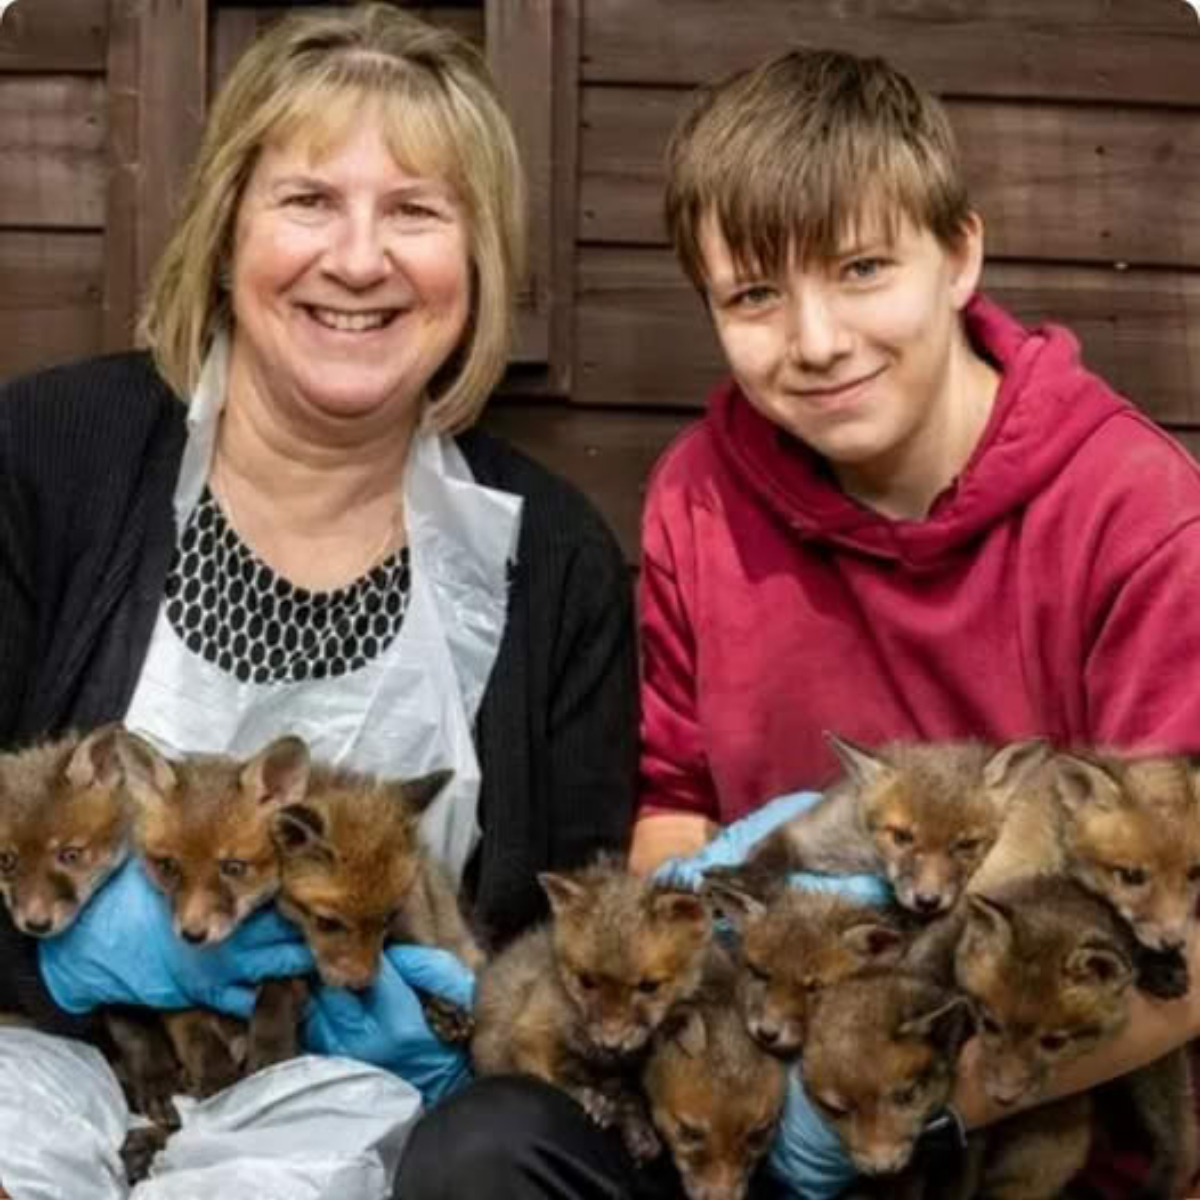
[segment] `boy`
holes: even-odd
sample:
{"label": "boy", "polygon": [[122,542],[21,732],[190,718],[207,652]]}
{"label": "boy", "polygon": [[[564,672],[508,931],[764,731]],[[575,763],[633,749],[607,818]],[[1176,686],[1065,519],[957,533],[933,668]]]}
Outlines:
{"label": "boy", "polygon": [[[678,440],[657,467],[646,505],[640,587],[644,662],[642,794],[631,859],[638,870],[701,848],[713,831],[782,793],[826,785],[836,771],[824,730],[865,742],[976,737],[998,742],[1040,734],[1061,745],[1167,752],[1200,750],[1200,692],[1190,678],[1200,649],[1200,473],[1184,451],[1080,364],[1074,339],[1062,329],[1027,330],[979,293],[984,225],[969,203],[951,130],[940,104],[884,62],[824,51],[792,51],[703,91],[671,141],[666,216],[674,247],[707,306],[733,375],[711,395],[707,416]],[[1126,1039],[1061,1085],[1064,1092],[1116,1075],[1193,1037],[1200,1028],[1200,996],[1169,1004],[1141,1002]],[[964,1066],[958,1096],[969,1121],[992,1117]]]}

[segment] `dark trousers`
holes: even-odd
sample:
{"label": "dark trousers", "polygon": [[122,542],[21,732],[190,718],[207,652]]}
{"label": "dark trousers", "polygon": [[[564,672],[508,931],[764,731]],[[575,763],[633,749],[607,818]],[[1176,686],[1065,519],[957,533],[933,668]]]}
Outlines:
{"label": "dark trousers", "polygon": [[[580,1200],[685,1200],[679,1178],[665,1153],[652,1165],[636,1171],[617,1133],[599,1129],[569,1095],[539,1080],[512,1075],[481,1078],[421,1118],[404,1150],[394,1200]],[[764,1200],[780,1194],[763,1180],[755,1180],[750,1200]]]}

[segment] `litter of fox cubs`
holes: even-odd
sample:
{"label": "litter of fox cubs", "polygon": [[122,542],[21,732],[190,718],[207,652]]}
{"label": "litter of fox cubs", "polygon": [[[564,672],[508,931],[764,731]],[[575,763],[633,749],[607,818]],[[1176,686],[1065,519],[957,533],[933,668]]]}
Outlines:
{"label": "litter of fox cubs", "polygon": [[[413,941],[450,950],[478,974],[473,1014],[430,1000],[425,1011],[438,1035],[468,1044],[477,1074],[520,1071],[563,1089],[599,1125],[613,1129],[639,1164],[667,1156],[690,1200],[741,1200],[769,1148],[782,1112],[787,1074],[794,1070],[866,1179],[856,1194],[933,1196],[915,1151],[925,1124],[951,1097],[960,1047],[973,1040],[986,1094],[1015,1115],[972,1134],[951,1196],[993,1195],[1032,1200],[1059,1194],[1087,1158],[1095,1113],[1120,1089],[1155,1151],[1148,1195],[1179,1196],[1196,1169],[1188,1059],[1178,1052],[1105,1088],[1058,1101],[1024,1117],[1060,1067],[1120,1034],[1135,990],[1163,999],[1188,992],[1187,949],[1200,889],[1200,766],[1184,756],[1134,759],[1031,739],[998,747],[977,742],[862,745],[831,735],[844,775],[821,801],[762,840],[742,866],[712,870],[698,894],[672,881],[636,877],[614,858],[539,876],[549,911],[543,923],[504,947],[489,947],[418,834],[421,815],[449,778],[445,771],[414,780],[383,780],[314,762],[299,737],[280,737],[246,760],[206,754],[174,760],[117,725],[0,755],[0,891],[17,926],[34,937],[56,937],[130,854],[170,901],[176,934],[196,943],[218,942],[261,905],[274,902],[309,942],[321,981],[360,989],[371,985],[386,941]],[[299,1051],[297,1031],[309,980],[265,984],[249,1026],[212,1013],[108,1013],[109,1051],[131,1102],[155,1124],[125,1148],[130,1177],[142,1175],[175,1123],[173,1095],[203,1095]],[[896,903],[882,907],[791,887],[794,871],[878,873],[890,883]],[[237,830],[237,862],[220,849]]]}

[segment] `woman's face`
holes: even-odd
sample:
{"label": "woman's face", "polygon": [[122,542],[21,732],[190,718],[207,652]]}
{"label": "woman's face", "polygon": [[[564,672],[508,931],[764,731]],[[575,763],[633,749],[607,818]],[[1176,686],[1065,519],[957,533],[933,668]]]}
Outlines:
{"label": "woman's face", "polygon": [[441,180],[411,175],[395,161],[370,110],[319,158],[305,139],[263,147],[237,213],[232,268],[233,370],[249,377],[256,394],[300,417],[324,421],[371,417],[384,422],[416,412],[427,382],[460,342],[469,317],[470,287],[467,220],[453,191]]}

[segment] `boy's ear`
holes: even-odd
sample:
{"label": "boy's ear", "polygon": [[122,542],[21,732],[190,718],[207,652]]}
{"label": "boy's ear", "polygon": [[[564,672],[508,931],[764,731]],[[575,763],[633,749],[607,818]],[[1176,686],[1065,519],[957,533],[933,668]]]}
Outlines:
{"label": "boy's ear", "polygon": [[980,214],[972,210],[967,216],[953,245],[945,248],[950,268],[950,291],[953,307],[960,312],[978,289],[982,273],[984,257],[984,223]]}

